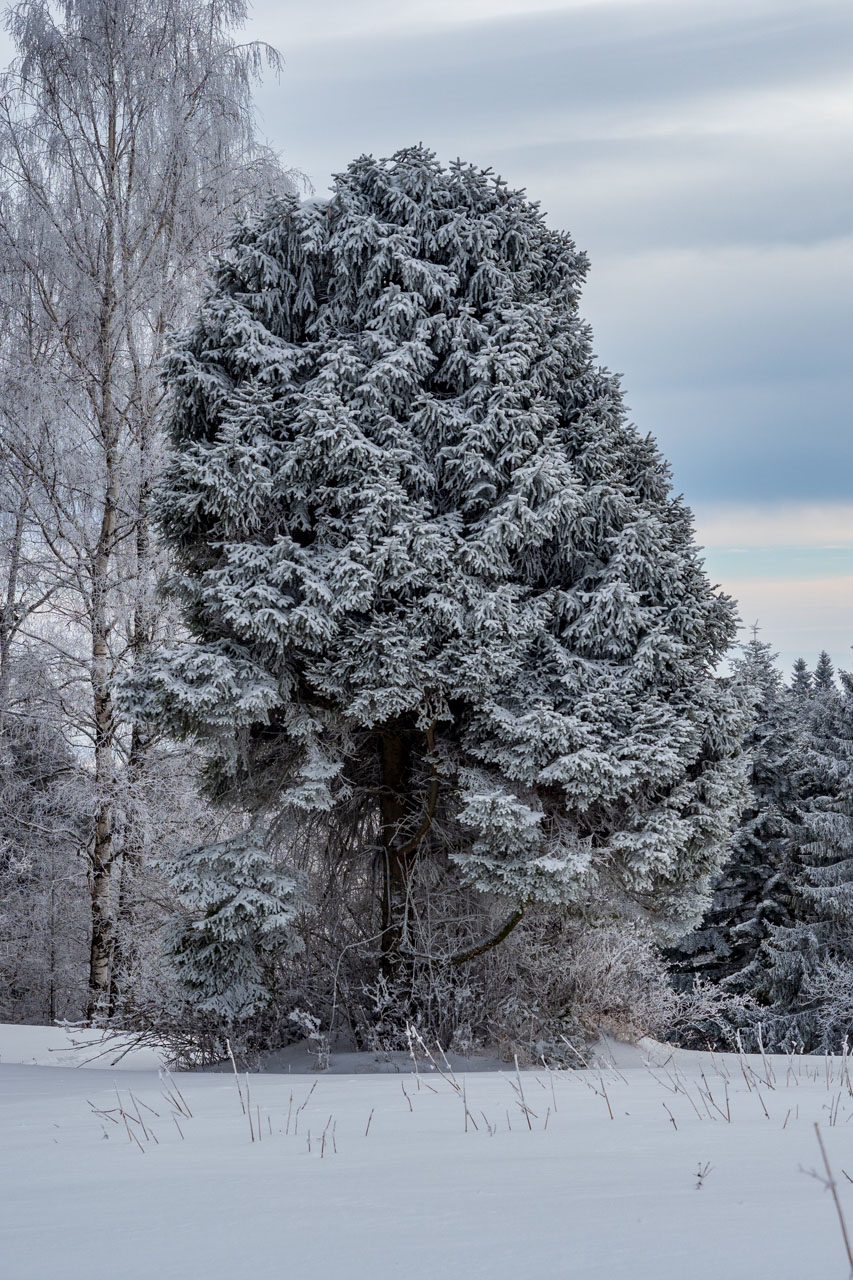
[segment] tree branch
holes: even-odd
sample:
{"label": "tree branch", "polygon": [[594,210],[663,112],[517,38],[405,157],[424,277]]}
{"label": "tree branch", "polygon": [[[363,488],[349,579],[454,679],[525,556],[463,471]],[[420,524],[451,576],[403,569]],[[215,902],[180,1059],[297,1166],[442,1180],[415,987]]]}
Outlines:
{"label": "tree branch", "polygon": [[458,953],[450,958],[449,963],[455,966],[460,965],[484,953],[500,944],[514,929],[518,925],[525,913],[525,906],[523,905],[514,911],[495,933],[488,938],[472,947]]}

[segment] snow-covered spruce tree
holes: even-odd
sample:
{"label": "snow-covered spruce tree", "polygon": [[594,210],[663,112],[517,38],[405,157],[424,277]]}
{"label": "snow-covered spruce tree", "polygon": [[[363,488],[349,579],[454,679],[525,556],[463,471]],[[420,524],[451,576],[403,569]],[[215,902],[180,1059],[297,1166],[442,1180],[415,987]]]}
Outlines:
{"label": "snow-covered spruce tree", "polygon": [[818,688],[806,708],[796,780],[802,817],[791,859],[793,922],[774,930],[764,949],[763,998],[771,1005],[764,1025],[767,1042],[785,1048],[802,1046],[809,1051],[837,1050],[844,1036],[853,1036],[849,993],[853,984],[853,677],[841,672],[841,687]]}
{"label": "snow-covered spruce tree", "polygon": [[791,845],[798,822],[795,776],[798,744],[797,704],[784,686],[769,645],[755,638],[745,645],[741,656],[733,665],[734,676],[745,689],[753,708],[754,722],[744,741],[750,758],[750,796],[732,839],[730,854],[716,881],[712,903],[699,928],[682,940],[672,954],[676,973],[703,978],[739,993],[750,994],[760,982],[759,949],[775,927],[790,923],[790,888],[787,875]]}
{"label": "snow-covered spruce tree", "polygon": [[800,657],[795,661],[792,673],[790,689],[797,699],[802,700],[809,698],[812,692],[812,676],[804,659]]}
{"label": "snow-covered spruce tree", "polygon": [[229,1025],[256,1016],[268,1005],[275,979],[270,976],[279,957],[302,947],[294,928],[294,920],[303,902],[296,879],[277,870],[254,832],[248,830],[220,842],[188,851],[175,871],[173,886],[186,915],[175,927],[170,943],[178,975],[192,994],[197,1010]]}
{"label": "snow-covered spruce tree", "polygon": [[816,693],[828,693],[836,688],[834,667],[829,655],[826,651],[822,649],[817,661],[813,678],[813,688]]}
{"label": "snow-covered spruce tree", "polygon": [[568,235],[548,228],[537,206],[487,172],[457,162],[444,170],[429,151],[414,147],[384,161],[362,156],[337,178],[329,202],[273,201],[256,223],[242,227],[215,273],[197,321],[167,361],[172,452],[159,493],[162,529],[178,565],[173,584],[193,638],[158,656],[137,694],[141,712],[208,741],[210,791],[280,815],[309,866],[341,884],[341,929],[358,891],[375,911],[360,914],[357,941],[381,954],[384,974],[405,972],[405,957],[423,953],[427,914],[419,895],[425,868],[467,894],[440,961],[465,963],[508,932],[530,902],[582,909],[592,902],[680,935],[697,916],[707,879],[718,867],[742,800],[742,710],[736,691],[712,673],[734,630],[734,604],[711,590],[693,542],[691,513],[671,491],[669,472],[654,443],[627,422],[617,379],[596,364],[577,302],[587,263]]}

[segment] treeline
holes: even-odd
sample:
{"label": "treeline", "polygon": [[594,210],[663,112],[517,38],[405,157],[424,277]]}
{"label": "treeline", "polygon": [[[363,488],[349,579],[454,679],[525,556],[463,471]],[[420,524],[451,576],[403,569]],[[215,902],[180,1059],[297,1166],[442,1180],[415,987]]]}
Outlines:
{"label": "treeline", "polygon": [[[853,1025],[853,679],[844,672],[837,679],[825,652],[811,673],[801,658],[787,683],[776,665],[768,643],[750,641],[732,667],[753,707],[754,723],[743,745],[749,760],[750,794],[701,925],[662,955],[641,930],[575,919],[521,933],[492,983],[525,987],[509,970],[522,959],[537,997],[517,1018],[533,1017],[541,1041],[543,1025],[587,1034],[600,1025],[632,1033],[670,1034],[693,1046],[754,1046],[811,1052],[838,1051]],[[66,744],[70,733],[50,669],[35,668],[22,651],[11,664],[11,704],[0,739],[0,902],[0,1020],[39,1022],[86,1017],[90,998],[90,891],[86,876],[93,821],[92,765]],[[153,753],[145,777],[120,777],[124,859],[115,886],[110,1001],[102,1013],[119,1025],[158,1027],[191,1040],[227,1025],[227,1018],[205,1020],[180,990],[179,967],[168,951],[176,920],[182,919],[180,882],[197,898],[199,880],[214,870],[217,883],[261,887],[242,857],[207,844],[229,825],[197,795],[197,756],[161,747]],[[450,986],[456,1006],[443,1009],[440,1032],[468,1048],[482,1042],[476,982],[466,1001]],[[312,983],[304,957],[273,1029],[267,1021],[258,1039],[284,1037],[304,1027],[287,1016],[306,999]],[[394,992],[379,985],[373,1005],[393,1014]],[[554,1006],[572,996],[577,1006],[553,1021]],[[322,1012],[328,999],[322,983],[313,987],[314,1005]],[[195,842],[203,854],[188,862],[178,856]],[[277,908],[287,894],[279,884]],[[391,1017],[387,1040],[395,1043]]]}
{"label": "treeline", "polygon": [[770,647],[756,638],[746,645],[734,667],[735,677],[751,690],[754,724],[744,745],[750,760],[750,796],[732,840],[730,857],[714,886],[713,900],[700,926],[670,954],[677,983],[689,986],[698,979],[720,993],[747,997],[748,1005],[733,1022],[696,1027],[697,1038],[730,1039],[739,1026],[754,1042],[760,1029],[766,1047],[838,1052],[853,1027],[853,676],[842,671],[837,679],[827,652],[821,652],[813,671],[799,658],[787,685],[775,665]]}

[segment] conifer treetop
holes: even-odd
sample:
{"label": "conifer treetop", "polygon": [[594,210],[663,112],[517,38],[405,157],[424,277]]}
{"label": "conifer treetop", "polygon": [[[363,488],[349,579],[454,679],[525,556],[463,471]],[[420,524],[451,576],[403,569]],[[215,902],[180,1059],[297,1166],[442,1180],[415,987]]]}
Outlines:
{"label": "conifer treetop", "polygon": [[814,690],[819,693],[827,693],[835,689],[835,670],[829,655],[826,651],[822,649],[817,661],[813,677]]}
{"label": "conifer treetop", "polygon": [[791,680],[791,690],[797,697],[806,698],[812,694],[812,675],[808,668],[806,661],[801,657],[794,662]]}

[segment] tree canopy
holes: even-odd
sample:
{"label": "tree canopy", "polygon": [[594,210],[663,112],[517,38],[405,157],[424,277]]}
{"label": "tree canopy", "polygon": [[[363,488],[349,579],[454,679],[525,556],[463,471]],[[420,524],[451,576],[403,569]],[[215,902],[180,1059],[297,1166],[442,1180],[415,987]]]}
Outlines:
{"label": "tree canopy", "polygon": [[428,863],[494,901],[586,906],[597,901],[679,933],[698,911],[742,801],[742,701],[715,670],[735,631],[734,603],[711,588],[693,540],[691,513],[671,488],[670,473],[654,442],[628,422],[617,378],[598,365],[577,305],[588,262],[567,234],[549,228],[538,206],[488,172],[457,162],[444,169],[429,151],[414,147],[384,161],[362,156],[337,178],[329,201],[273,200],[256,220],[240,227],[215,270],[196,321],[167,359],[172,449],[158,494],[162,531],[176,558],[171,589],[182,605],[191,638],[156,656],[136,689],[137,711],[209,742],[211,789],[314,832],[313,857],[380,869],[379,932],[385,953],[413,946],[417,868]]}

